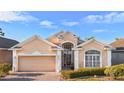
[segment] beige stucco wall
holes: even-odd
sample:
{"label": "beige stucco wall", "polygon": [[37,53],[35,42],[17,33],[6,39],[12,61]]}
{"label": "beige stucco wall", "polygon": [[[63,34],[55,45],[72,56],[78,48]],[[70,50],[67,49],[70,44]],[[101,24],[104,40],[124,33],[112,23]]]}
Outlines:
{"label": "beige stucco wall", "polygon": [[[29,53],[32,53],[36,51],[37,51],[44,54],[57,54],[57,51],[53,50],[52,51],[52,46],[41,40],[37,38],[36,38],[31,41],[27,43],[22,46],[21,45],[21,50],[18,50],[16,51],[18,56],[19,53],[27,53],[25,54]],[[107,55],[107,51],[105,50],[103,45],[99,44],[98,43],[98,42],[94,40],[94,41],[88,43],[81,47],[83,48],[80,50],[79,51],[79,67],[84,67],[84,54],[86,50],[95,49],[99,50],[101,51],[102,59],[102,67],[104,67],[108,65],[107,60],[108,62],[107,58],[108,60]],[[72,42],[77,42],[73,40],[76,40],[74,39],[73,38],[68,36],[67,34],[67,36],[65,35],[64,39],[67,41],[71,41],[72,39]],[[32,57],[29,58],[31,59],[34,57],[30,58]],[[62,40],[61,44],[63,42]]]}
{"label": "beige stucco wall", "polygon": [[69,41],[75,44],[75,46],[78,42],[78,41],[77,37],[73,36],[73,34],[71,33],[65,33],[67,34],[63,34],[63,39],[59,39],[58,37],[54,36],[48,39],[49,41],[55,44],[61,44],[66,41]]}
{"label": "beige stucco wall", "polygon": [[0,64],[3,63],[12,63],[12,51],[4,50],[0,50]]}
{"label": "beige stucco wall", "polygon": [[52,54],[57,54],[55,53],[57,52],[52,50],[52,46],[41,40],[36,38],[37,39],[32,40],[32,41],[25,44],[21,47],[21,50],[17,50],[17,54],[20,53],[32,53],[36,51],[41,52],[39,53]]}
{"label": "beige stucco wall", "polygon": [[77,44],[78,40],[77,38],[72,35],[74,34],[68,33],[66,34],[64,34],[64,39],[59,41],[61,42],[59,43],[63,43],[65,41],[70,41],[76,44]]}
{"label": "beige stucco wall", "polygon": [[17,61],[16,65],[15,63],[17,71],[55,71],[56,67],[55,68],[56,64],[55,66],[56,62],[56,56],[23,56],[18,54],[31,54],[37,52],[43,54],[57,54],[57,51],[56,50],[52,50],[53,45],[52,47],[51,45],[47,43],[42,40],[38,39],[40,38],[36,38],[31,41],[27,42],[26,43],[22,45],[20,50],[16,50],[16,56],[17,60],[16,63]]}
{"label": "beige stucco wall", "polygon": [[92,49],[96,49],[101,51],[102,55],[102,67],[104,67],[108,65],[107,60],[108,62],[107,58],[108,60],[107,56],[107,52],[108,51],[104,50],[104,46],[99,44],[95,41],[93,41],[83,46],[81,50],[79,52],[79,67],[84,67],[84,57],[85,59],[84,55],[85,51]]}

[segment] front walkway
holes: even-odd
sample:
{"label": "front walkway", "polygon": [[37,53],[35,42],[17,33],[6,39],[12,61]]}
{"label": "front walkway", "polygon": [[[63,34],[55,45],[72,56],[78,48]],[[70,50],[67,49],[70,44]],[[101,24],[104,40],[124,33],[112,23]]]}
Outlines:
{"label": "front walkway", "polygon": [[61,81],[62,80],[60,76],[60,73],[52,72],[41,72],[43,73],[39,72],[32,72],[34,73],[30,72],[18,72],[14,73],[10,73],[12,74],[6,76],[6,77],[1,78],[0,81]]}

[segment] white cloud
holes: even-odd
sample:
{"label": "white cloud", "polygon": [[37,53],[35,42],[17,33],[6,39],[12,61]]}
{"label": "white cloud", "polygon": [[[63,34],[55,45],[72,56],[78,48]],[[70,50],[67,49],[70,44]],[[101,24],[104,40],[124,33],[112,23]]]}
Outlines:
{"label": "white cloud", "polygon": [[63,25],[68,26],[76,26],[80,24],[79,22],[73,21],[66,21],[62,23]]}
{"label": "white cloud", "polygon": [[6,12],[0,12],[0,21],[3,22],[8,22],[21,21],[27,21],[38,20],[38,19],[32,16],[25,12],[17,12],[10,11]]}
{"label": "white cloud", "polygon": [[92,32],[106,32],[108,30],[102,29],[97,29]]}
{"label": "white cloud", "polygon": [[45,28],[56,28],[57,27],[52,21],[44,20],[40,22],[40,25]]}
{"label": "white cloud", "polygon": [[100,23],[101,21],[102,19],[103,21],[103,16],[99,15],[89,15],[84,19],[89,23]]}
{"label": "white cloud", "polygon": [[113,31],[105,29],[97,29],[95,30],[92,31],[96,33],[108,32],[113,32]]}
{"label": "white cloud", "polygon": [[85,17],[85,21],[89,23],[117,23],[124,22],[124,12],[119,13],[115,12],[111,12],[111,13],[103,15],[87,15],[89,16]]}

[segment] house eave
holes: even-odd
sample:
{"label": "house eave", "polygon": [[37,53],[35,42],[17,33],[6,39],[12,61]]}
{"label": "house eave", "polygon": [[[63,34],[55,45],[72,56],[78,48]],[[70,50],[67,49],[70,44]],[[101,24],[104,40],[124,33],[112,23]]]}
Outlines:
{"label": "house eave", "polygon": [[8,50],[8,48],[0,48],[0,50]]}
{"label": "house eave", "polygon": [[18,54],[18,56],[56,56],[56,54]]}
{"label": "house eave", "polygon": [[7,49],[10,50],[23,50],[20,48],[9,48],[11,49]]}

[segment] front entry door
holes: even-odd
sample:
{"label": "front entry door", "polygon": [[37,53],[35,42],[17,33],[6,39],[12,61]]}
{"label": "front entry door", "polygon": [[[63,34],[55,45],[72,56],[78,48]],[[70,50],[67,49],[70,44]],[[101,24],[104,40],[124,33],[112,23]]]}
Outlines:
{"label": "front entry door", "polygon": [[72,50],[73,46],[73,44],[71,43],[64,43],[63,46],[64,50],[62,52],[62,69],[65,70],[74,69],[74,51]]}

